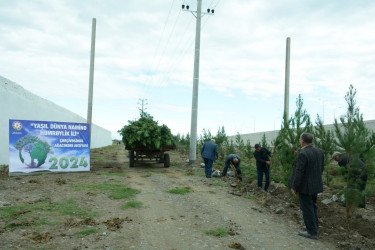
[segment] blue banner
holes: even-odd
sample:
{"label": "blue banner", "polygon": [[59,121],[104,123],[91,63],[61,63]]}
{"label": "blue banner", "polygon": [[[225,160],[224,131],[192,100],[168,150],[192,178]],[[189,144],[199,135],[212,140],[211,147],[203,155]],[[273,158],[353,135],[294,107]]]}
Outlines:
{"label": "blue banner", "polygon": [[90,171],[90,126],[86,123],[72,123],[62,122],[40,121],[18,120],[9,119],[9,173],[26,173],[38,171],[55,171],[59,172],[82,171]]}

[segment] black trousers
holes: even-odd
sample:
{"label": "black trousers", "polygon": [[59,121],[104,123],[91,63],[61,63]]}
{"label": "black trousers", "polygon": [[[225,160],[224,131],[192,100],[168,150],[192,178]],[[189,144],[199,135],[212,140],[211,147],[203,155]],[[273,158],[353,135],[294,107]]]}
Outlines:
{"label": "black trousers", "polygon": [[302,210],[304,222],[306,227],[307,232],[312,235],[318,235],[318,227],[319,227],[318,223],[317,204],[316,206],[317,198],[317,194],[310,195],[306,194],[303,194],[299,193],[300,209]]}

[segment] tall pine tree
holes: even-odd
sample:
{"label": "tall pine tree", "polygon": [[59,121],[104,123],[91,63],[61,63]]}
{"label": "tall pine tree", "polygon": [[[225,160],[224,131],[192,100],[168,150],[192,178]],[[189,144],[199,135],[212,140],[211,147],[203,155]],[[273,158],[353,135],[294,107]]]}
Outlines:
{"label": "tall pine tree", "polygon": [[372,162],[368,160],[373,159],[374,149],[365,142],[371,142],[371,133],[366,127],[363,119],[363,115],[359,112],[359,107],[357,107],[355,98],[356,94],[356,89],[351,84],[348,91],[345,96],[345,99],[347,103],[347,109],[346,114],[340,117],[340,125],[336,118],[334,124],[336,139],[336,143],[339,148],[339,150],[347,156],[347,164],[342,170],[342,177],[345,183],[344,191],[346,207],[346,216],[347,228],[349,231],[350,227],[351,217],[354,210],[360,201],[360,198],[363,194],[356,188],[358,184],[358,170],[359,172],[358,163],[360,157],[366,155],[367,159],[363,160],[368,163],[367,165],[367,170],[372,170]]}
{"label": "tall pine tree", "polygon": [[274,166],[280,164],[280,169],[279,167],[281,181],[285,184],[287,184],[292,168],[292,166],[296,156],[294,155],[293,150],[298,150],[300,147],[300,138],[303,133],[307,132],[311,133],[313,130],[313,126],[311,122],[310,117],[306,110],[303,107],[303,100],[300,94],[296,101],[296,109],[292,117],[288,118],[284,111],[282,126],[278,135],[274,142],[274,156],[272,157],[272,161]]}

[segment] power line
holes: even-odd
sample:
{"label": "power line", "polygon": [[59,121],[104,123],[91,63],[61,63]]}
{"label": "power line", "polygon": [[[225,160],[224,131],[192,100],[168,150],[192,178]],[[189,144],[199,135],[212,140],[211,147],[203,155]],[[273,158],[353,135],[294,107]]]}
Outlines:
{"label": "power line", "polygon": [[[152,69],[153,72],[156,72],[159,68],[162,62],[165,53],[168,47],[170,41],[175,29],[177,22],[178,22],[181,11],[181,9],[175,19],[175,20],[171,31],[169,35],[166,43],[163,50],[161,56],[160,54],[159,60],[155,68]],[[151,77],[149,84],[146,86],[146,93],[148,94],[149,89],[149,85],[155,82],[155,77]]]}
{"label": "power line", "polygon": [[[192,45],[194,40],[192,39],[185,39],[188,34],[190,34],[188,35],[193,34],[193,31],[190,32],[192,33],[184,32],[184,35],[180,37],[180,40],[176,43],[179,45],[183,45],[181,46],[176,47],[176,48],[171,55],[174,55],[173,60],[170,60],[169,64],[168,65],[167,70],[164,74],[164,79],[165,79],[169,78],[169,74],[175,70],[179,65],[184,58],[188,50],[189,49],[190,49]],[[191,23],[192,25],[192,20],[191,18],[184,30],[189,30]],[[178,51],[180,52],[178,54],[177,50]]]}
{"label": "power line", "polygon": [[166,43],[163,51],[160,57],[159,63],[157,65],[157,69],[156,67],[155,72],[161,64],[161,62],[165,53],[166,50],[169,44],[171,38],[174,32],[178,18],[179,18],[181,11],[182,10],[180,10],[177,16],[172,28],[171,33],[170,33]]}
{"label": "power line", "polygon": [[216,9],[221,0],[218,0],[218,1],[214,7],[212,8]]}
{"label": "power line", "polygon": [[[168,68],[168,70],[164,75],[162,79],[164,79],[169,81],[171,78],[170,79],[170,74],[175,71],[176,67],[177,68],[184,58],[188,50],[189,49],[190,49],[192,45],[194,40],[189,40],[191,41],[187,41],[186,45],[189,43],[189,45],[188,46],[184,46],[185,48],[185,49],[182,54],[180,53],[176,58],[178,59],[172,62],[176,62],[174,64],[170,63],[167,68]],[[202,25],[202,30],[203,30],[208,20],[207,18]],[[220,0],[216,3],[216,4],[214,8],[209,8],[209,10],[214,10],[220,1]],[[213,0],[212,0],[209,6],[212,6],[212,3],[215,1]],[[173,65],[173,68],[170,68],[169,65]],[[179,56],[181,55],[182,55],[181,58]],[[206,14],[208,13],[203,13]],[[183,33],[186,34],[188,33]],[[186,28],[185,30],[187,30]]]}
{"label": "power line", "polygon": [[[161,71],[165,73],[156,73],[152,75],[146,79],[144,95],[147,96],[153,83],[165,82],[169,82],[171,79],[171,74],[174,73],[185,57],[187,53],[192,46],[194,39],[188,40],[184,43],[183,42],[189,33],[185,31],[183,36],[180,36],[180,39],[175,44],[178,45],[174,47],[172,53],[169,54],[173,55],[168,59],[163,57],[168,49],[172,37],[175,32],[175,29],[181,13],[181,8],[175,20],[171,32],[169,33],[167,41],[164,46],[162,52],[159,57],[157,54],[160,50],[161,46],[161,42],[166,30],[166,28],[170,19],[172,11],[175,1],[173,0],[168,12],[168,15],[161,34],[160,38],[159,38],[157,47],[152,61],[151,72],[157,72],[162,65],[166,65],[166,67]],[[210,9],[214,9],[220,2],[220,0],[218,0],[215,4],[215,0],[212,0],[209,5]],[[185,30],[188,30],[193,20],[187,23]],[[202,25],[202,29],[204,28],[208,20],[207,18]],[[183,4],[185,4],[186,0],[183,0]],[[208,13],[202,13],[204,15]],[[210,7],[214,5],[215,7]],[[155,61],[157,63],[155,66]],[[176,51],[180,51],[179,53]],[[184,44],[181,46],[179,45]]]}
{"label": "power line", "polygon": [[[151,61],[151,65],[149,68],[149,72],[154,72],[155,70],[155,64],[157,56],[161,42],[163,36],[166,29],[167,25],[169,21],[170,15],[172,11],[174,4],[175,0],[172,0],[165,23],[163,27],[162,31],[157,44],[154,54]],[[144,90],[144,95],[147,96],[149,88],[149,82],[153,80],[149,78],[146,78],[146,82],[143,84],[145,85]]]}
{"label": "power line", "polygon": [[[162,32],[159,38],[155,52],[153,58],[155,58],[159,48],[161,40],[163,35],[169,19],[172,8],[174,4],[174,1],[176,0],[172,0],[172,3],[169,9],[169,10],[166,21],[163,28]],[[151,67],[152,69],[153,67],[153,61]]]}

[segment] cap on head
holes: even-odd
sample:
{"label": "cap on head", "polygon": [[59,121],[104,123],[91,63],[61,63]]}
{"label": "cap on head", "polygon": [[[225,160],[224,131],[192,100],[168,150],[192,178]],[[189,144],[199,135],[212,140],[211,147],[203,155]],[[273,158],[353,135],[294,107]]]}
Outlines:
{"label": "cap on head", "polygon": [[238,164],[239,161],[238,158],[234,158],[233,161],[234,164]]}
{"label": "cap on head", "polygon": [[255,146],[255,149],[260,148],[260,144],[255,144],[254,148]]}

